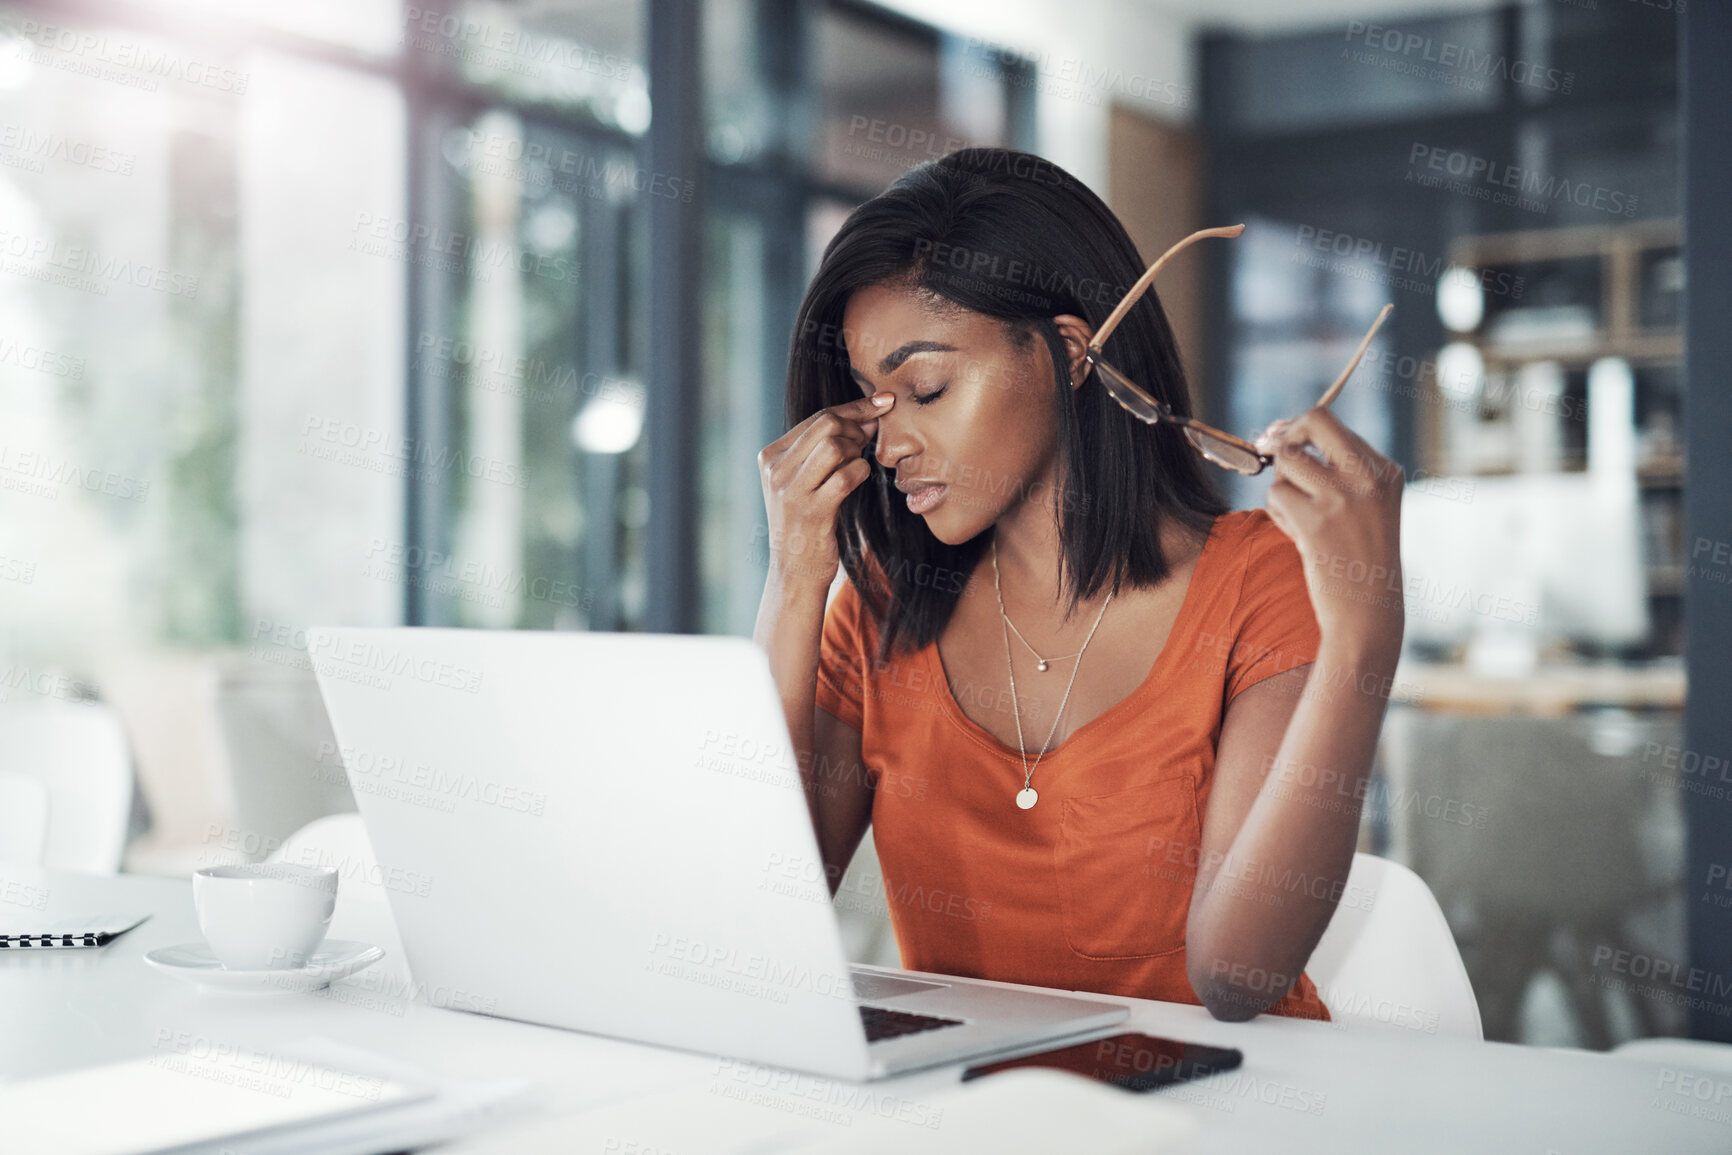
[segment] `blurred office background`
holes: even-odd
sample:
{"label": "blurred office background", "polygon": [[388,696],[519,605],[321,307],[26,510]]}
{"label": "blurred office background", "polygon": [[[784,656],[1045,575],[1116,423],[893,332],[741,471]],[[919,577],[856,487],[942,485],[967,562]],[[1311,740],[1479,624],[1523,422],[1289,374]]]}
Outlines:
{"label": "blurred office background", "polygon": [[[1464,952],[1491,1038],[1594,1047],[1690,1029],[1677,1000],[1615,981],[1614,952],[1689,965],[1685,860],[1685,806],[1714,777],[1683,740],[1685,599],[1693,559],[1686,550],[1678,14],[1669,3],[1206,0],[708,0],[695,8],[642,0],[301,0],[0,0],[0,723],[16,773],[81,741],[116,769],[51,788],[60,809],[39,852],[52,864],[170,873],[264,855],[309,818],[353,807],[310,675],[309,623],[751,632],[767,560],[755,452],[779,434],[790,319],[820,249],[848,211],[914,165],[965,144],[1011,145],[1051,156],[1108,198],[1148,257],[1200,226],[1247,221],[1241,240],[1189,252],[1160,284],[1207,417],[1243,434],[1311,404],[1385,300],[1397,307],[1337,411],[1407,470],[1408,643],[1364,826],[1364,848],[1408,862],[1433,886]],[[861,957],[895,958],[869,849],[843,892],[851,945]],[[97,833],[71,829],[77,807],[107,815]]]}

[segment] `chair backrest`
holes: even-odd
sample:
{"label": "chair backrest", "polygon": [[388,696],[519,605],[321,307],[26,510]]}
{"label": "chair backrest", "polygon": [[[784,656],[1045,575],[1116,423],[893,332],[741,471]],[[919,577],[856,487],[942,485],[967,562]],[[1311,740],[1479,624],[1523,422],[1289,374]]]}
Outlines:
{"label": "chair backrest", "polygon": [[120,864],[131,814],[133,779],[128,742],[117,716],[101,703],[48,700],[0,707],[0,770],[27,775],[39,781],[47,796],[47,826],[40,862],[49,867],[99,874],[115,874]]}
{"label": "chair backrest", "polygon": [[406,995],[409,983],[409,972],[401,939],[385,893],[388,886],[412,893],[427,882],[380,868],[360,815],[352,812],[317,819],[290,835],[269,861],[336,867],[339,873],[338,896],[326,938],[362,941],[382,947],[387,955],[365,977],[369,983],[385,982],[387,990]]}
{"label": "chair backrest", "polygon": [[0,771],[0,862],[29,866],[41,864],[46,839],[49,803],[46,787],[35,777],[15,771]]}
{"label": "chair backrest", "polygon": [[1423,1033],[1483,1039],[1483,1031],[1477,1003],[1457,946],[1439,906],[1423,879],[1402,865],[1373,855],[1357,853],[1340,904],[1306,968],[1335,1022],[1391,1025]]}
{"label": "chair backrest", "polygon": [[234,822],[249,840],[272,847],[322,816],[356,811],[352,793],[339,759],[324,703],[311,670],[262,662],[247,655],[224,655],[216,659],[217,676],[215,701],[234,803]]}

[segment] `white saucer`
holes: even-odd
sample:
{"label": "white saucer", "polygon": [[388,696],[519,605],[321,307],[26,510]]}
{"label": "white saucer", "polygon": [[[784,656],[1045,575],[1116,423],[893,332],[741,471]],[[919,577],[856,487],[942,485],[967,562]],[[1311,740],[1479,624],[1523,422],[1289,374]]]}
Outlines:
{"label": "white saucer", "polygon": [[150,951],[144,955],[145,962],[158,970],[206,987],[226,990],[256,992],[305,992],[323,989],[332,982],[358,972],[384,957],[386,951],[375,945],[349,940],[325,940],[306,966],[298,969],[254,970],[229,970],[219,963],[207,942],[192,942]]}

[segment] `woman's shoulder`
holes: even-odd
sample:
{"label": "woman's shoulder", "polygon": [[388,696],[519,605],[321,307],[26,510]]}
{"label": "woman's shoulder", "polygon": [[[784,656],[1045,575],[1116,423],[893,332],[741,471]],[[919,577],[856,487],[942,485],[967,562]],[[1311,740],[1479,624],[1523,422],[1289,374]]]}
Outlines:
{"label": "woman's shoulder", "polygon": [[1289,537],[1278,527],[1266,509],[1232,510],[1218,516],[1210,533],[1211,545],[1236,560],[1247,562],[1255,558],[1267,558],[1270,554],[1290,552],[1297,560],[1297,548]]}

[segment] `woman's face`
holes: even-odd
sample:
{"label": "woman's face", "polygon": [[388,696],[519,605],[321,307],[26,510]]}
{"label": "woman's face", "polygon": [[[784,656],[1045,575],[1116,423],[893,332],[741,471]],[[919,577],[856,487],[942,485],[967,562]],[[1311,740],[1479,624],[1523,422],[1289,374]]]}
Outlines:
{"label": "woman's face", "polygon": [[[1056,452],[1056,418],[1052,401],[1055,373],[1047,344],[1034,335],[1020,347],[1002,322],[906,287],[879,284],[853,292],[844,311],[844,339],[854,379],[865,395],[887,390],[897,397],[889,414],[879,419],[875,451],[878,464],[895,471],[895,484],[938,539],[952,545],[968,541],[1025,501],[1051,506],[1050,486]],[[1080,352],[1087,339],[1086,323],[1063,316],[1058,320],[1067,345],[1076,344],[1072,375],[1080,379]],[[1072,341],[1081,325],[1081,344]]]}

